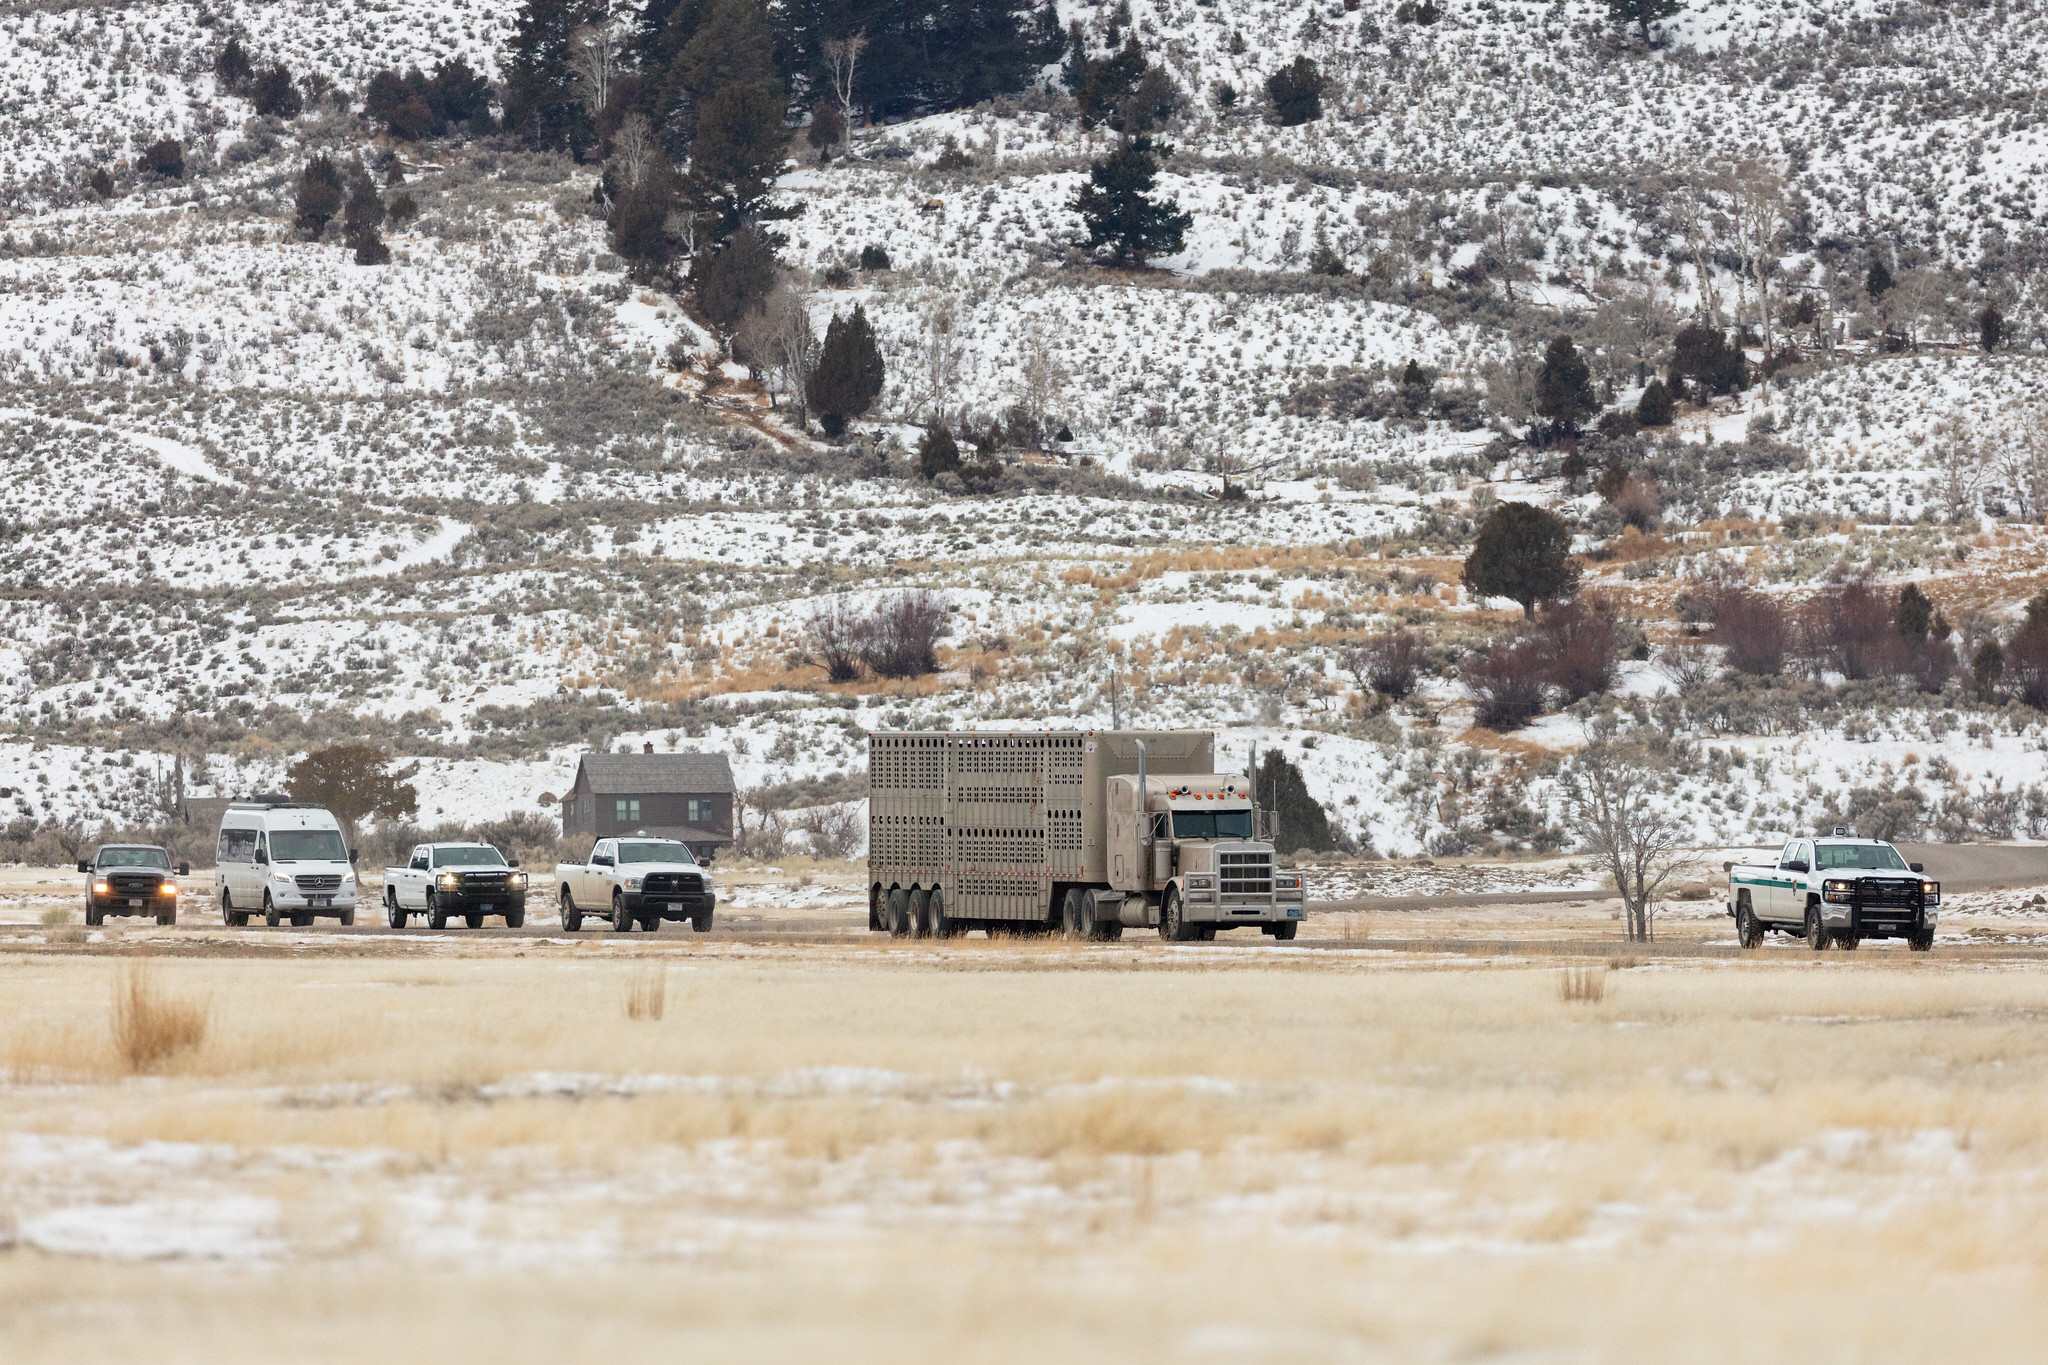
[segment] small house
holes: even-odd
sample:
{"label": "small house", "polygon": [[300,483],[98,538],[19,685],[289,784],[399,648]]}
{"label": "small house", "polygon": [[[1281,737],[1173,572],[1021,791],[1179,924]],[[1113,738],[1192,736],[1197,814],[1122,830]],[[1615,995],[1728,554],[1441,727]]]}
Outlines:
{"label": "small house", "polygon": [[564,836],[596,839],[638,834],[674,839],[689,845],[698,860],[708,862],[733,840],[736,786],[727,756],[692,752],[656,753],[649,743],[641,754],[587,754],[580,760],[573,785],[562,800],[561,815]]}

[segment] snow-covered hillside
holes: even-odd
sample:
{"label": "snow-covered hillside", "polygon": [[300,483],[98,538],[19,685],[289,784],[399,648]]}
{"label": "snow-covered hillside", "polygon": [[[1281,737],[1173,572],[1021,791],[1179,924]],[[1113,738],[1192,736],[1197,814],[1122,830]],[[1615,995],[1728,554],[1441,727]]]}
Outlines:
{"label": "snow-covered hillside", "polygon": [[[1185,96],[1159,186],[1194,216],[1184,250],[1143,273],[1101,270],[1081,253],[1073,193],[1115,134],[1084,127],[1052,68],[1017,96],[855,131],[852,156],[790,164],[783,252],[818,326],[862,306],[890,366],[882,400],[846,447],[802,435],[669,291],[628,280],[591,198],[599,169],[500,135],[392,145],[358,110],[371,72],[458,56],[497,77],[517,7],[237,4],[21,10],[0,16],[0,723],[0,812],[18,820],[148,822],[171,760],[207,757],[214,791],[274,785],[294,754],[351,737],[421,760],[422,819],[472,821],[546,805],[591,745],[724,750],[747,788],[861,770],[865,728],[912,725],[1210,726],[1235,762],[1254,744],[1287,752],[1347,835],[1393,853],[1558,839],[1555,757],[1583,739],[1583,717],[1554,715],[1510,738],[1477,731],[1456,663],[1519,616],[1458,587],[1459,564],[1488,505],[1529,500],[1576,516],[1591,587],[1621,604],[1634,642],[1614,693],[1675,743],[1672,788],[1704,841],[1731,844],[1847,809],[1854,791],[1917,791],[1920,827],[2042,835],[2028,803],[2047,733],[2034,712],[1968,697],[1790,680],[1764,704],[1683,682],[1658,663],[1686,587],[1734,573],[1793,601],[1834,573],[1922,583],[1966,643],[2009,630],[2048,572],[2027,489],[2010,451],[2048,399],[2040,194],[2048,4],[1977,10],[1883,0],[1694,6],[1647,52],[1591,1],[1446,0],[1435,24],[1403,22],[1392,3],[1130,0],[1130,30]],[[1674,206],[1738,162],[1768,166],[1786,187],[1773,340],[1800,358],[1737,395],[1683,408],[1669,433],[1587,440],[1592,459],[1637,460],[1660,480],[1662,523],[1627,535],[1603,500],[1558,478],[1561,448],[1530,444],[1529,386],[1548,340],[1574,335],[1619,413],[1709,292],[1724,314],[1752,297],[1726,224],[1687,227]],[[952,625],[935,678],[829,685],[803,639],[814,611],[920,586],[944,593]],[[292,230],[297,171],[316,152],[373,165],[393,151],[419,217],[387,231],[392,263],[372,268]],[[981,432],[1031,403],[1066,437],[961,481],[919,479],[910,450],[937,417]],[[231,30],[255,58],[328,83],[297,120],[267,119],[216,87],[211,58]],[[1399,624],[1429,636],[1429,677],[1398,707],[1370,700],[1350,657],[1362,636]],[[1260,112],[1264,78],[1299,55],[1330,78],[1322,118],[1280,129]],[[143,146],[183,137],[189,174],[166,182],[134,169]],[[1872,260],[1908,281],[1911,315],[1863,293]],[[1061,2],[1102,53],[1116,6]],[[1976,354],[1974,309],[2003,308],[2006,346]],[[1717,234],[1696,265],[1687,231]]]}

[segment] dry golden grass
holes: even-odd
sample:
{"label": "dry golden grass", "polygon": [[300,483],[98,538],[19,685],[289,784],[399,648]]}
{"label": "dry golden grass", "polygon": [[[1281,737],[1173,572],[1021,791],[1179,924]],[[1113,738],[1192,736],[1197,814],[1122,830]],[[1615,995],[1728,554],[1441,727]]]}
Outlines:
{"label": "dry golden grass", "polygon": [[162,991],[154,965],[145,961],[123,964],[113,986],[110,1017],[114,1049],[131,1073],[153,1072],[178,1054],[197,1048],[204,1042],[207,1030],[207,1011],[205,1002],[172,998]]}
{"label": "dry golden grass", "polygon": [[667,969],[656,965],[638,971],[628,980],[622,1004],[623,1014],[630,1020],[660,1021],[664,1015],[666,1003]]}
{"label": "dry golden grass", "polygon": [[[0,1254],[0,1356],[10,1359],[446,1358],[451,1354],[553,1362],[688,1353],[724,1360],[1343,1360],[1380,1358],[2019,1360],[2048,1335],[2048,999],[2048,973],[1875,953],[1636,967],[1625,990],[1572,995],[1554,967],[1319,953],[1272,957],[978,938],[877,950],[583,944],[494,957],[172,959],[155,962],[158,999],[211,1000],[211,1029],[138,1082],[112,1040],[104,958],[0,956],[0,1150],[16,1134],[226,1145],[206,1179],[279,1201],[283,1273]],[[0,1223],[28,1228],[59,1182],[69,1203],[113,1205],[178,1191],[76,1163],[26,1181],[0,1168]],[[622,1004],[658,980],[665,1009],[623,1027]],[[1826,1285],[1827,1314],[1784,1286]]]}
{"label": "dry golden grass", "polygon": [[1560,980],[1560,996],[1566,1003],[1599,1003],[1604,1001],[1606,993],[1606,968],[1584,967],[1568,967],[1563,970]]}

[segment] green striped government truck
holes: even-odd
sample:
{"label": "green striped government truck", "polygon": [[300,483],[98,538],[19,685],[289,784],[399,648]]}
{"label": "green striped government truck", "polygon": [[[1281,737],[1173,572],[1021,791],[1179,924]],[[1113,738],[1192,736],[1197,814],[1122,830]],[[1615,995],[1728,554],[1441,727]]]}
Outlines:
{"label": "green striped government truck", "polygon": [[1868,938],[1905,938],[1913,951],[1927,951],[1933,942],[1940,901],[1940,882],[1924,878],[1922,863],[1908,863],[1889,842],[1851,837],[1839,826],[1831,838],[1794,838],[1785,844],[1774,866],[1730,864],[1727,913],[1735,919],[1741,947],[1756,948],[1768,931],[1803,937],[1816,952],[1831,945],[1850,950]]}

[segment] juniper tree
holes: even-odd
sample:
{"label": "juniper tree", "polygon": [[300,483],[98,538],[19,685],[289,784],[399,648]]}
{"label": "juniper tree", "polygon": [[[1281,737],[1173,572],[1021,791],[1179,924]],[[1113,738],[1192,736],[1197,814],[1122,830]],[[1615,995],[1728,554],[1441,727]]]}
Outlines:
{"label": "juniper tree", "polygon": [[302,112],[303,104],[301,95],[289,71],[279,63],[259,72],[251,85],[250,98],[257,115],[287,119],[295,118]]}
{"label": "juniper tree", "polygon": [[1158,162],[1150,136],[1140,134],[1121,143],[1113,152],[1091,164],[1089,183],[1081,188],[1071,205],[1083,218],[1092,252],[1108,247],[1112,258],[1119,265],[1142,265],[1147,258],[1180,252],[1193,217],[1168,198],[1154,196]]}
{"label": "juniper tree", "polygon": [[299,179],[295,204],[295,223],[308,241],[319,239],[328,223],[341,211],[344,201],[344,186],[339,172],[328,155],[322,154],[308,160]]}
{"label": "juniper tree", "polygon": [[1590,369],[1568,336],[1558,335],[1549,344],[1536,382],[1536,411],[1562,433],[1576,432],[1584,420],[1599,407],[1590,386]]}
{"label": "juniper tree", "polygon": [[856,305],[851,315],[835,315],[829,326],[806,392],[807,403],[829,435],[838,438],[848,422],[867,412],[883,389],[887,373],[876,339],[862,305]]}
{"label": "juniper tree", "polygon": [[1605,0],[1610,20],[1616,24],[1636,26],[1646,47],[1652,44],[1651,23],[1678,15],[1684,7],[1680,0]]}
{"label": "juniper tree", "polygon": [[1297,126],[1320,118],[1322,113],[1321,99],[1327,81],[1314,62],[1306,56],[1298,56],[1288,65],[1275,72],[1267,81],[1266,87],[1275,122],[1282,126]]}
{"label": "juniper tree", "polygon": [[1571,532],[1565,522],[1551,511],[1521,502],[1508,502],[1497,506],[1484,523],[1463,566],[1462,582],[1481,596],[1510,598],[1522,606],[1526,619],[1533,620],[1535,603],[1569,596],[1578,589],[1579,569],[1569,558]]}

